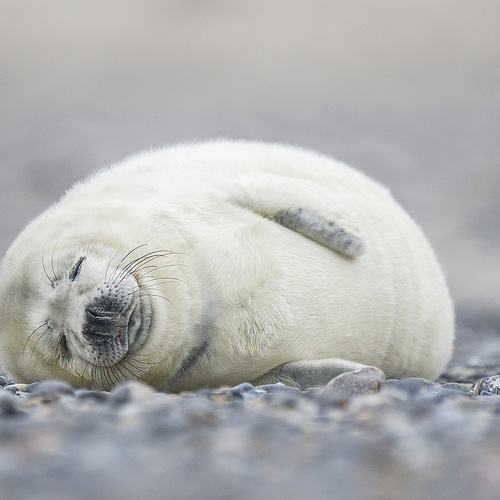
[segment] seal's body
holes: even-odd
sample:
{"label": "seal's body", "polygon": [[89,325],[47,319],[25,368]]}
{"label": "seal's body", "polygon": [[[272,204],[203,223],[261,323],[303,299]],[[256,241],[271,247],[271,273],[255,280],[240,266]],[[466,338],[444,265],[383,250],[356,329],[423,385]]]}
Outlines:
{"label": "seal's body", "polygon": [[445,281],[434,254],[418,227],[384,188],[348,166],[315,153],[288,147],[255,143],[217,141],[139,154],[80,183],[27,227],[9,249],[0,269],[0,358],[15,381],[28,382],[49,378],[65,379],[77,386],[108,388],[125,379],[141,379],[158,388],[171,391],[251,381],[259,383],[281,381],[301,387],[325,383],[336,374],[368,364],[381,368],[390,377],[412,376],[437,377],[451,355],[453,336],[453,311]]}

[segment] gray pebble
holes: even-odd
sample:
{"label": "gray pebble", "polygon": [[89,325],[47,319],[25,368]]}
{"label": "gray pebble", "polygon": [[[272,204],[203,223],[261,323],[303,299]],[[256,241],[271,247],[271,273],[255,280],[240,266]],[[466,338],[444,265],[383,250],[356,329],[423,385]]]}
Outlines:
{"label": "gray pebble", "polygon": [[312,388],[308,388],[303,391],[302,392],[303,395],[309,399],[317,400],[323,393],[324,389],[319,388],[315,387],[310,387]]}
{"label": "gray pebble", "polygon": [[473,389],[474,394],[480,395],[484,395],[487,393],[500,395],[500,376],[498,375],[480,379],[476,383]]}
{"label": "gray pebble", "polygon": [[350,397],[337,391],[333,390],[321,390],[321,394],[318,395],[317,400],[318,405],[323,409],[333,407],[341,407],[346,405],[349,401]]}
{"label": "gray pebble", "polygon": [[23,415],[26,415],[26,413],[22,411],[21,412],[17,406],[18,399],[7,391],[2,391],[4,392],[0,392],[0,417],[11,417]]}
{"label": "gray pebble", "polygon": [[239,395],[243,396],[244,395],[253,389],[255,387],[250,383],[243,383],[236,386],[232,387],[230,391],[232,395]]}
{"label": "gray pebble", "polygon": [[422,391],[428,390],[437,386],[435,383],[429,380],[421,378],[411,377],[413,378],[397,379],[391,379],[387,380],[386,384],[388,388],[395,388],[399,390],[403,391],[411,395],[414,395]]}
{"label": "gray pebble", "polygon": [[40,382],[33,382],[35,383],[28,384],[21,392],[28,394],[32,392],[36,387],[40,385]]}
{"label": "gray pebble", "polygon": [[325,387],[325,391],[332,390],[349,397],[372,394],[378,392],[385,385],[386,379],[383,371],[375,367],[367,367],[362,369],[341,374],[331,380]]}
{"label": "gray pebble", "polygon": [[14,384],[9,384],[9,385],[4,387],[4,392],[14,395],[15,395],[19,392],[20,392]]}
{"label": "gray pebble", "polygon": [[83,389],[80,389],[75,391],[74,395],[76,399],[80,400],[93,401],[98,403],[102,403],[108,401],[110,396],[110,393],[103,391]]}
{"label": "gray pebble", "polygon": [[28,395],[29,398],[40,398],[47,400],[56,399],[62,395],[71,395],[74,393],[74,389],[67,383],[59,380],[49,380],[47,381],[38,382],[27,385],[21,392]]}
{"label": "gray pebble", "polygon": [[472,391],[462,384],[457,383],[453,382],[444,383],[441,387],[445,389],[457,391],[462,392],[469,394],[472,393],[470,392]]}
{"label": "gray pebble", "polygon": [[268,393],[262,396],[263,401],[265,401],[268,405],[268,407],[276,408],[289,409],[294,409],[298,407],[300,403],[300,394],[292,393],[284,393],[276,392],[274,393]]}
{"label": "gray pebble", "polygon": [[0,387],[4,387],[8,385],[12,384],[12,381],[6,376],[0,373]]}
{"label": "gray pebble", "polygon": [[252,389],[246,392],[245,395],[252,398],[259,397],[268,394],[301,394],[301,392],[298,388],[294,387],[287,386],[282,383],[278,383],[274,384],[268,384],[264,385],[256,386]]}
{"label": "gray pebble", "polygon": [[494,396],[499,397],[500,395],[500,394],[495,393],[482,390],[479,395],[481,396],[485,396],[489,397]]}
{"label": "gray pebble", "polygon": [[27,387],[27,384],[21,383],[13,383],[4,387],[4,390],[8,391],[10,393],[15,395],[19,395],[23,389]]}
{"label": "gray pebble", "polygon": [[111,401],[114,405],[118,406],[132,401],[144,403],[150,402],[155,399],[156,391],[148,385],[144,383],[136,381],[129,381],[115,386],[111,391]]}
{"label": "gray pebble", "polygon": [[264,385],[256,386],[252,389],[255,390],[262,391],[266,393],[296,394],[300,394],[302,392],[298,388],[294,387],[288,386],[282,383],[277,383],[275,384],[268,384]]}

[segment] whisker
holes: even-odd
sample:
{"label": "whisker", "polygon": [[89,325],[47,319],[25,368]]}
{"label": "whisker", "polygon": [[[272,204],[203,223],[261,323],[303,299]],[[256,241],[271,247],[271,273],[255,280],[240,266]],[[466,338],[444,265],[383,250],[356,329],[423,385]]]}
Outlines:
{"label": "whisker", "polygon": [[173,282],[171,281],[179,282],[187,286],[189,286],[185,281],[179,278],[171,277],[165,277],[145,276],[141,276],[141,278],[148,281],[149,282]]}
{"label": "whisker", "polygon": [[[120,364],[122,365],[115,365],[116,371],[119,372],[120,376],[120,381],[131,380],[137,379],[139,374],[133,372],[133,371],[129,370],[127,366],[124,364]],[[125,373],[121,370],[124,369]]]}
{"label": "whisker", "polygon": [[165,300],[170,303],[171,306],[175,308],[175,306],[171,300],[166,297],[162,295],[154,294],[148,294],[152,297],[156,297],[161,298]]}
{"label": "whisker", "polygon": [[31,351],[31,354],[33,354],[38,343],[42,338],[43,337],[50,331],[51,331],[50,327],[47,326],[46,330],[41,334],[40,335],[34,345]]}
{"label": "whisker", "polygon": [[168,255],[150,255],[143,259],[143,260],[136,262],[131,266],[127,265],[127,266],[122,269],[130,274],[136,271],[141,268],[141,266],[145,264],[155,260],[159,258],[165,257]]}
{"label": "whisker", "polygon": [[122,375],[124,375],[119,372],[117,365],[112,365],[110,371],[109,369],[111,381],[111,387],[115,386],[122,381],[119,375],[117,374],[119,373]]}
{"label": "whisker", "polygon": [[147,246],[147,244],[142,244],[137,246],[130,251],[121,259],[120,264],[124,262],[124,260],[128,257],[134,252],[140,248]]}
{"label": "whisker", "polygon": [[[82,373],[81,379],[82,377],[82,384],[84,380],[84,377],[85,373],[91,362],[90,359],[88,359],[84,369]],[[83,359],[83,355],[80,355],[80,358]],[[86,351],[90,350],[90,348]]]}
{"label": "whisker", "polygon": [[51,286],[49,287],[53,287],[53,283],[51,282],[47,282],[43,277],[39,276],[37,277],[45,284]]}
{"label": "whisker", "polygon": [[[49,328],[47,324],[47,322],[44,322],[31,333],[28,337],[23,347],[22,354],[23,352],[23,356],[28,343],[34,334],[39,330],[44,327],[45,327]],[[43,333],[42,334],[43,336]]]}
{"label": "whisker", "polygon": [[[114,271],[114,273],[119,270],[120,269],[120,265],[134,252],[143,247],[147,246],[147,244],[142,244],[135,247],[127,253],[123,257],[118,264],[117,268]],[[114,279],[115,274],[111,275],[111,279]]]}
{"label": "whisker", "polygon": [[49,243],[47,241],[44,246],[42,250],[41,259],[42,268],[45,275],[49,281],[51,286],[53,287],[55,282],[55,275],[53,280],[48,273],[45,266],[44,257],[46,245]]}
{"label": "whisker", "polygon": [[57,281],[57,276],[55,272],[54,265],[54,255],[57,244],[57,241],[52,250],[51,257],[51,267],[52,273],[54,277],[54,282]]}
{"label": "whisker", "polygon": [[112,262],[119,254],[117,251],[109,261],[106,268],[104,275],[103,283],[106,284],[107,282],[107,275]]}

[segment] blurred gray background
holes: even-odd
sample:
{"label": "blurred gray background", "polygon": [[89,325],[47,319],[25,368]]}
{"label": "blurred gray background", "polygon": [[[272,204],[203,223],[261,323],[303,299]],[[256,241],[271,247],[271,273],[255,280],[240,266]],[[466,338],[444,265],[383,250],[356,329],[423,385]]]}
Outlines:
{"label": "blurred gray background", "polygon": [[496,0],[311,0],[220,0],[208,1],[186,0],[1,0],[0,8],[0,255],[26,223],[63,193],[72,183],[96,169],[142,149],[182,141],[220,136],[284,142],[312,148],[346,161],[386,184],[427,234],[445,270],[460,317],[479,322],[500,320],[500,3]]}

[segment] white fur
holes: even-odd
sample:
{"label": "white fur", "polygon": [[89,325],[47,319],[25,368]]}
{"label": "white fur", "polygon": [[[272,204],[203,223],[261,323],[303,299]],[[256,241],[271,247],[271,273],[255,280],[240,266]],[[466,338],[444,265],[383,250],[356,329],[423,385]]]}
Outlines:
{"label": "white fur", "polygon": [[[149,334],[137,350],[139,362],[116,378],[140,378],[159,388],[176,390],[254,380],[281,364],[294,361],[339,358],[380,367],[388,377],[417,376],[436,378],[451,356],[453,337],[453,310],[446,284],[433,252],[418,227],[391,197],[387,190],[350,167],[329,158],[297,148],[257,143],[217,141],[141,153],[74,186],[63,198],[27,226],[8,251],[0,269],[0,359],[14,380],[28,382],[45,378],[63,378],[76,385],[93,385],[85,376],[86,361],[77,357],[67,362],[54,355],[57,332],[30,334],[51,316],[60,319],[60,329],[77,332],[82,308],[77,302],[93,295],[111,261],[111,267],[136,246],[146,244],[129,258],[157,249],[174,252],[162,260],[163,268],[154,270],[155,277],[173,278],[150,285],[145,281],[153,313]],[[351,259],[273,221],[273,213],[302,207],[365,241],[364,254]],[[49,277],[63,275],[78,252],[88,252],[94,265],[85,275],[86,290],[79,293],[51,287],[44,273],[42,259]],[[211,323],[209,350],[176,382],[169,381],[197,341],[197,327]]]}

